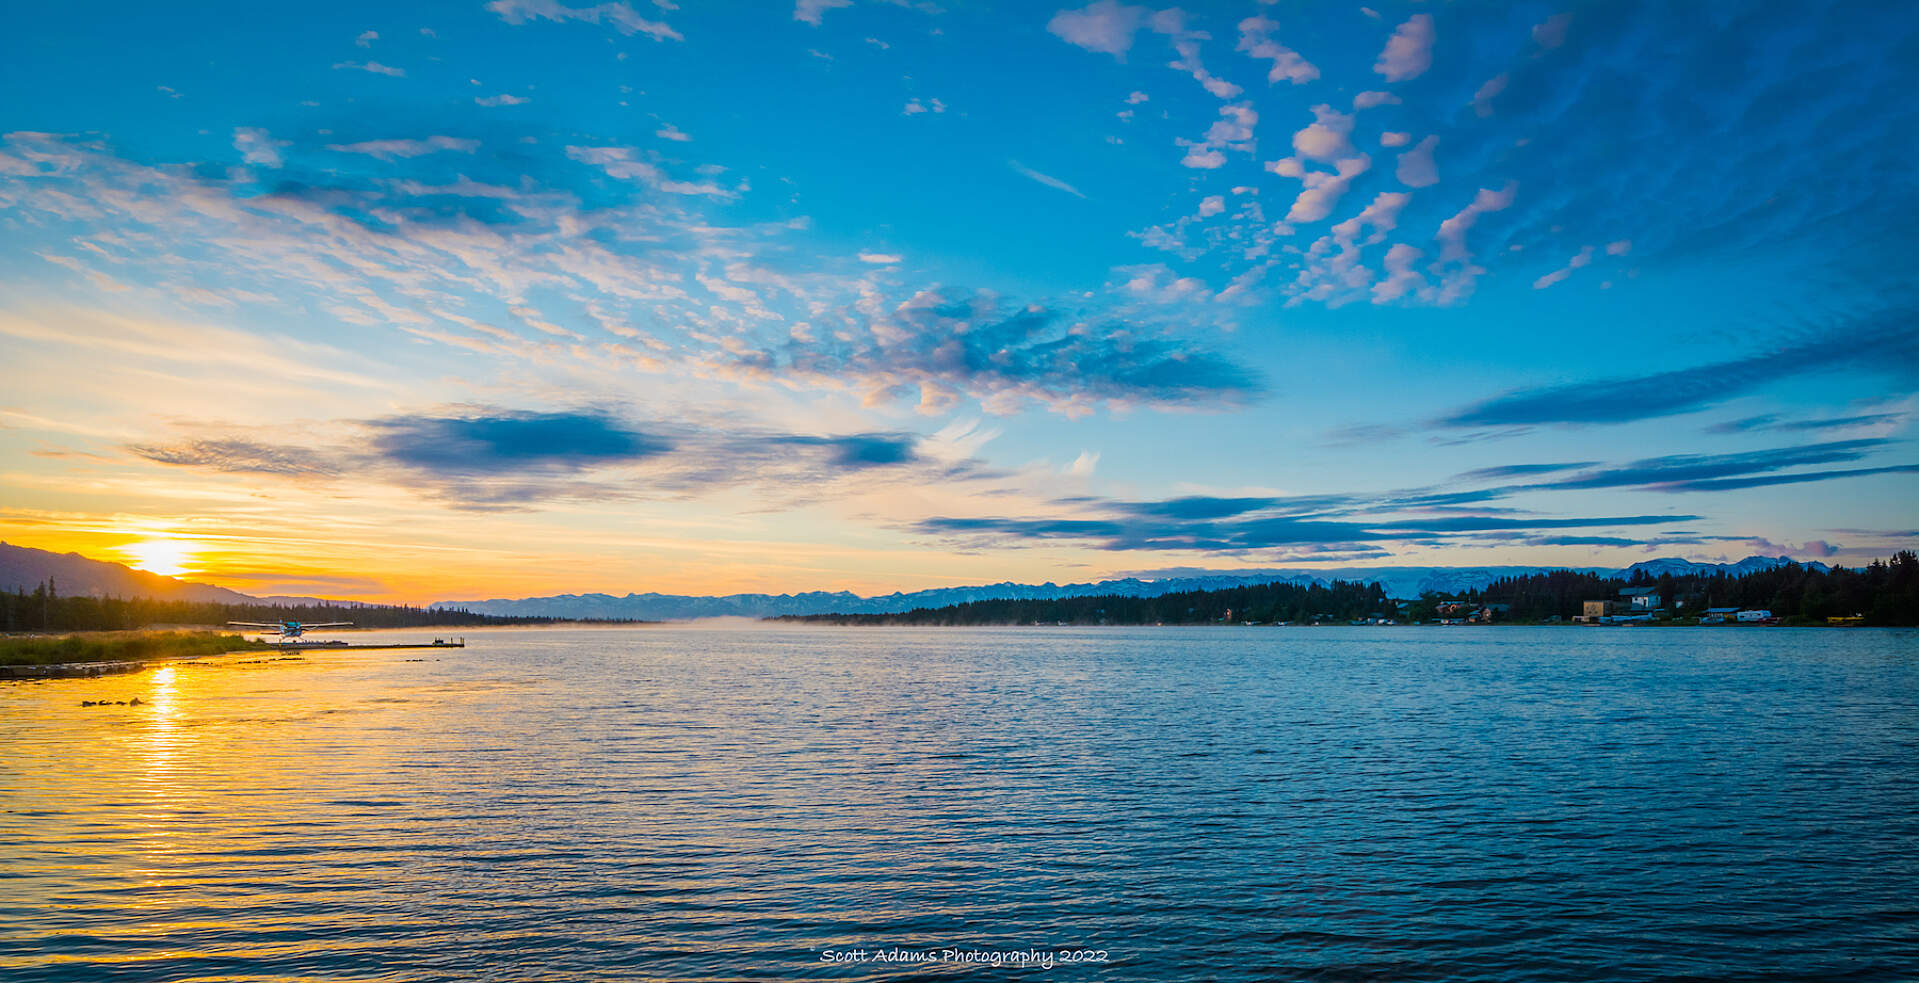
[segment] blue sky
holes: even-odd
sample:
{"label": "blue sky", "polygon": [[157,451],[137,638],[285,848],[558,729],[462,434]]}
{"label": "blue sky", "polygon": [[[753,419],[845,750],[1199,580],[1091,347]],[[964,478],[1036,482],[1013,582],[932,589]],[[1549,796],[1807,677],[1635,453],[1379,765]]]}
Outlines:
{"label": "blue sky", "polygon": [[772,5],[498,3],[22,10],[0,77],[0,329],[10,352],[0,404],[0,533],[17,542],[124,556],[186,556],[177,569],[236,587],[414,598],[559,590],[890,589],[993,580],[1081,579],[1162,568],[1342,564],[1627,563],[1659,554],[1711,558],[1782,552],[1846,563],[1912,544],[1919,523],[1914,282],[1919,14],[1900,4],[1203,4],[1183,8],[847,2]]}

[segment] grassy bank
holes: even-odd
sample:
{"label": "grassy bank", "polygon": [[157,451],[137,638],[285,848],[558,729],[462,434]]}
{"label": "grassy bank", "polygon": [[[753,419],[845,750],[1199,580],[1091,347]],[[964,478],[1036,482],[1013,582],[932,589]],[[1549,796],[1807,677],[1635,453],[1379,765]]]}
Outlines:
{"label": "grassy bank", "polygon": [[51,636],[0,636],[0,665],[43,665],[67,663],[134,661],[214,655],[233,651],[265,649],[267,645],[231,633],[168,631],[164,632],[106,632]]}

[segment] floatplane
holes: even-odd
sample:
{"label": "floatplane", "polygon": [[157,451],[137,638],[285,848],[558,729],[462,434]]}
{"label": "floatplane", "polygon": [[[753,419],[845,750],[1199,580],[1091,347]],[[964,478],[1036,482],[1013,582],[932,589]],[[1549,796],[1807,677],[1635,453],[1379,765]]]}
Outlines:
{"label": "floatplane", "polygon": [[407,642],[357,644],[351,645],[344,640],[303,641],[306,632],[354,627],[352,622],[305,623],[296,621],[286,621],[270,623],[242,622],[227,622],[230,627],[259,629],[263,634],[278,639],[270,643],[286,649],[324,648],[329,649],[392,649],[465,648],[464,637],[452,641],[436,637],[431,644]]}
{"label": "floatplane", "polygon": [[[308,631],[325,630],[352,627],[352,622],[306,623],[295,621],[286,621],[271,623],[239,622],[235,621],[226,623],[231,627],[237,627],[259,629],[264,634],[270,634],[279,640],[277,644],[287,644],[298,643]],[[344,642],[308,643],[306,644],[323,644],[344,645]]]}

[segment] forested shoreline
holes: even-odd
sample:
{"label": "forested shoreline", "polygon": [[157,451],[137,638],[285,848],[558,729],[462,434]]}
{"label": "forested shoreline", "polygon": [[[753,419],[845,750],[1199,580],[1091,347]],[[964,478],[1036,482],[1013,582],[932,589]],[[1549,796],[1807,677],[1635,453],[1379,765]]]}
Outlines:
{"label": "forested shoreline", "polygon": [[1835,567],[1823,570],[1794,563],[1735,576],[1725,574],[1618,578],[1567,570],[1500,579],[1484,588],[1450,595],[1426,594],[1417,599],[1390,599],[1379,584],[1343,581],[1305,585],[1284,582],[1145,597],[1103,595],[1041,600],[987,600],[887,614],[790,615],[768,620],[845,625],[970,626],[1040,624],[1113,625],[1241,623],[1337,623],[1388,620],[1398,623],[1426,623],[1442,617],[1442,610],[1486,610],[1494,623],[1542,623],[1573,620],[1588,600],[1617,600],[1625,590],[1650,590],[1661,598],[1655,623],[1688,624],[1711,607],[1764,610],[1785,624],[1825,624],[1829,618],[1858,618],[1861,625],[1919,626],[1919,555],[1902,550],[1887,561],[1876,560],[1862,568]]}
{"label": "forested shoreline", "polygon": [[337,621],[351,622],[357,628],[383,628],[529,626],[573,623],[577,620],[551,617],[486,615],[465,610],[394,605],[298,604],[232,604],[59,594],[56,583],[44,582],[31,591],[20,590],[0,592],[0,629],[9,632],[55,632],[141,629],[158,625],[223,625],[230,621],[319,623]]}

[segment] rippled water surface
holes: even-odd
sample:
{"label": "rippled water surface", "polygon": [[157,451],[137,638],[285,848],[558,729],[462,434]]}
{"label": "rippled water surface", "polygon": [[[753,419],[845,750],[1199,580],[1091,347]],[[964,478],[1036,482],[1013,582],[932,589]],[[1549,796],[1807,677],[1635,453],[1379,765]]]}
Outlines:
{"label": "rippled water surface", "polygon": [[[1919,980],[1919,634],[1898,631],[1753,629],[649,629],[473,632],[467,650],[311,653],[305,660],[246,664],[237,656],[95,680],[0,684],[0,979],[33,980],[547,980],[844,978],[1483,980]],[[1103,951],[1106,963],[981,966],[995,952]],[[81,700],[137,697],[145,706],[81,707]],[[876,962],[875,952],[939,961]]]}

